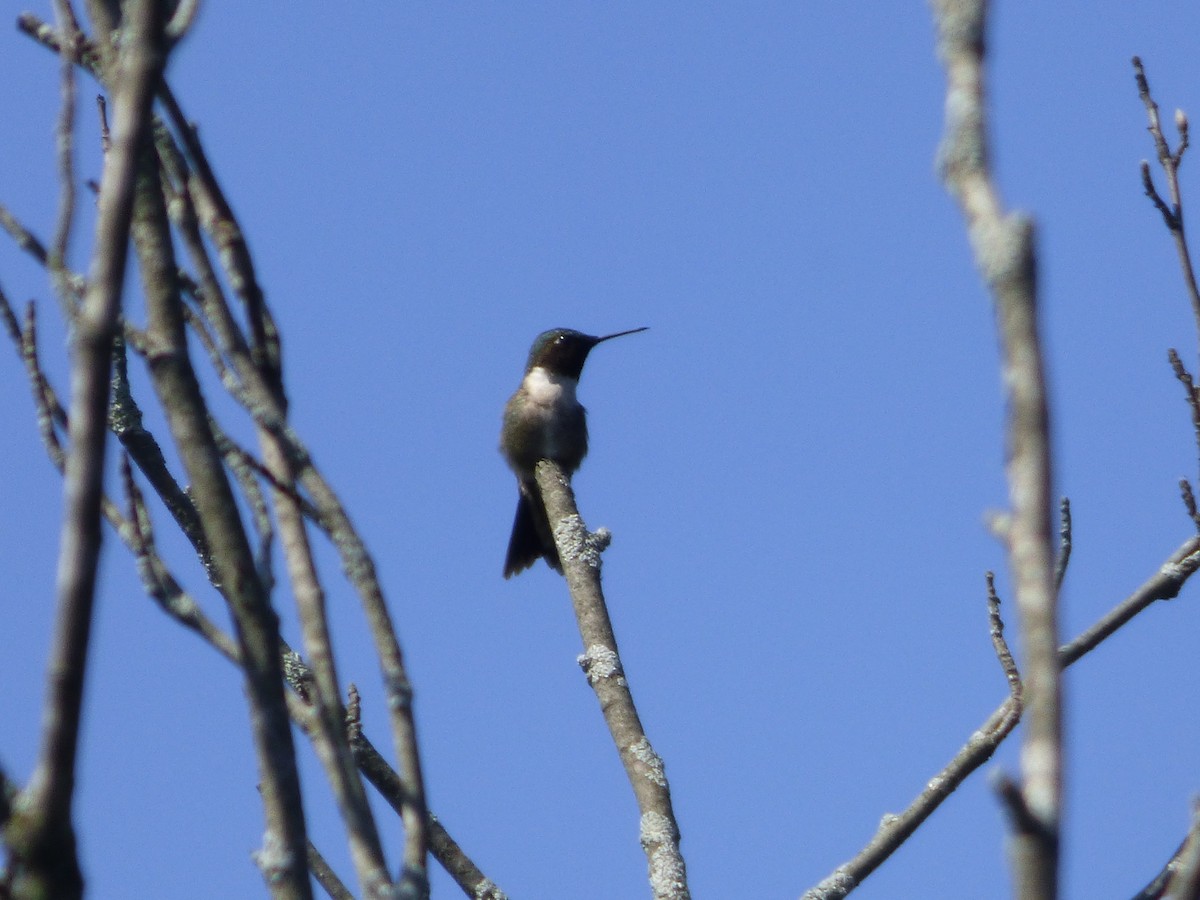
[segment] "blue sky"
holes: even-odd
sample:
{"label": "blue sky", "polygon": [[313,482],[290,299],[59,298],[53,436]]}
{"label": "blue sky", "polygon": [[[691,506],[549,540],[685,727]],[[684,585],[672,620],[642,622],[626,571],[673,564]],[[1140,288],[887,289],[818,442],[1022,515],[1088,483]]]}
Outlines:
{"label": "blue sky", "polygon": [[[1009,600],[1003,553],[982,525],[985,511],[1004,506],[1001,394],[990,304],[973,269],[959,215],[933,174],[944,90],[925,3],[393,4],[354,14],[327,4],[206,6],[168,72],[242,221],[282,333],[294,420],[374,550],[412,670],[431,806],[478,864],[515,898],[647,897],[634,800],[575,658],[580,647],[563,581],[542,566],[508,582],[500,574],[516,493],[496,446],[499,416],[537,332],[560,325],[600,334],[648,324],[651,331],[598,348],[583,375],[593,446],[574,484],[585,520],[614,531],[603,579],[628,674],[651,740],[666,760],[696,898],[794,898],[860,849],[884,813],[905,807],[1006,695],[988,637],[983,572],[994,568]],[[1064,594],[1063,638],[1072,637],[1148,578],[1193,529],[1177,497],[1177,479],[1197,473],[1189,415],[1165,359],[1168,346],[1195,361],[1197,339],[1167,232],[1142,194],[1136,165],[1152,153],[1128,58],[1140,53],[1161,106],[1200,112],[1194,3],[999,3],[992,28],[993,139],[1005,201],[1037,217],[1059,491],[1073,500],[1076,546]],[[127,553],[110,538],[103,561],[77,818],[93,898],[257,896],[261,881],[247,859],[263,830],[238,675],[143,597]],[[1160,867],[1182,836],[1198,788],[1193,635],[1200,623],[1191,585],[1176,602],[1158,604],[1068,674],[1067,896],[1130,896]],[[19,780],[32,768],[52,607],[60,485],[37,441],[27,386],[15,354],[0,351],[0,456],[7,469],[1,525],[0,762]],[[855,896],[945,898],[1009,896],[1001,815],[980,771]],[[51,141],[57,94],[55,60],[11,29],[0,36],[0,201],[48,238],[57,200]],[[324,554],[343,677],[363,690],[369,732],[386,745],[378,677],[355,599]],[[48,369],[64,387],[63,333],[44,273],[0,239],[0,283],[15,302],[39,299]],[[353,880],[318,768],[303,754],[314,841]],[[214,617],[227,617],[159,513],[159,526],[181,577]],[[90,85],[81,86],[80,179],[99,175]],[[289,638],[300,641],[285,588],[277,596]],[[1185,196],[1200,210],[1191,157],[1184,162]],[[85,209],[74,247],[81,268],[89,241]],[[988,766],[1015,771],[1015,741]],[[447,877],[435,871],[434,897],[457,895]],[[241,436],[246,422],[219,406]]]}

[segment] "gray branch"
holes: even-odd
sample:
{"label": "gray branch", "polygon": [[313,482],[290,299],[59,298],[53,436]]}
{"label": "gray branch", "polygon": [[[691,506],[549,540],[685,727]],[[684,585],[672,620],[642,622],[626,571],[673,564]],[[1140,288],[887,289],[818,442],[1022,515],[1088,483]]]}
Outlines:
{"label": "gray branch", "polygon": [[112,343],[117,334],[139,156],[149,134],[151,102],[165,62],[162,10],[158,0],[143,0],[127,5],[123,46],[108,70],[115,111],[112,149],[105,159],[94,246],[86,294],[74,324],[68,449],[64,480],[64,513],[57,578],[57,612],[48,668],[48,691],[44,708],[42,741],[37,764],[27,789],[19,795],[5,831],[13,872],[13,897],[80,897],[84,885],[78,864],[71,816],[80,721],[101,534],[100,525]]}
{"label": "gray branch", "polygon": [[939,162],[946,187],[962,208],[976,262],[992,295],[1002,351],[1003,382],[1007,392],[1007,471],[1012,509],[1006,536],[1025,655],[1024,693],[1027,718],[1021,755],[1022,780],[1020,790],[1031,827],[1016,830],[1010,844],[1018,896],[1032,900],[1052,900],[1057,896],[1061,797],[1063,788],[1061,686],[1058,653],[1057,597],[1052,520],[1053,502],[1048,400],[1038,327],[1036,254],[1033,223],[1023,215],[1006,213],[989,167],[984,70],[987,0],[933,0],[940,56],[947,73],[946,122]]}
{"label": "gray branch", "polygon": [[544,459],[536,467],[537,482],[554,535],[575,611],[585,652],[578,659],[599,702],[639,806],[641,842],[648,859],[650,882],[655,900],[686,900],[690,897],[684,860],[680,848],[680,833],[673,809],[663,762],[650,744],[638,715],[620,658],[600,583],[601,552],[610,538],[607,532],[589,533],[580,517],[569,481],[558,464]]}

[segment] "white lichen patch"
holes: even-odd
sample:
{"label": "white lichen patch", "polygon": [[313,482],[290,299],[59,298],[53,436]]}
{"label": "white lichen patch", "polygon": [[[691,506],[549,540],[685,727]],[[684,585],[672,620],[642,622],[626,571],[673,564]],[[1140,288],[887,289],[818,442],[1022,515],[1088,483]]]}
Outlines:
{"label": "white lichen patch", "polygon": [[661,757],[655,752],[647,739],[643,737],[628,748],[628,752],[643,765],[643,777],[662,788],[667,786],[664,767]]}
{"label": "white lichen patch", "polygon": [[578,663],[584,670],[588,677],[590,683],[603,679],[621,676],[623,673],[619,657],[615,650],[602,645],[590,645],[577,659]]}

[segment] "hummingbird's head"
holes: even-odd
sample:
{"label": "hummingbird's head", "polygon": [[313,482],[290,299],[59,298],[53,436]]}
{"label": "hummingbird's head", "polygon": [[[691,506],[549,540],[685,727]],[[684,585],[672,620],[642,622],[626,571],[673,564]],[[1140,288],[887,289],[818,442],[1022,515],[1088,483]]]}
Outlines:
{"label": "hummingbird's head", "polygon": [[592,336],[570,329],[554,329],[543,332],[535,340],[531,349],[526,371],[539,367],[556,374],[578,379],[590,350],[601,342],[625,335],[647,330],[647,326],[600,337]]}

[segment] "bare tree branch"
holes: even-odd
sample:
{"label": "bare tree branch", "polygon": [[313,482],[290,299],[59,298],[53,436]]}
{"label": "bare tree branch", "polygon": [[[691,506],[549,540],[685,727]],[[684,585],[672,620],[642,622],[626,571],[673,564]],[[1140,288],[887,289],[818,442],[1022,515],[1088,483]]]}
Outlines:
{"label": "bare tree branch", "polygon": [[[440,861],[473,896],[501,898],[505,895],[479,872],[440,825],[427,819],[411,709],[411,690],[370,557],[333,492],[313,466],[306,450],[286,423],[277,335],[257,284],[246,244],[207,162],[194,129],[187,123],[166,87],[159,89],[179,128],[192,165],[188,165],[164,126],[156,131],[172,213],[191,213],[192,225],[176,220],[202,279],[198,284],[178,268],[173,272],[160,215],[146,214],[137,235],[146,247],[147,291],[155,308],[177,304],[173,291],[183,289],[197,300],[197,311],[183,310],[207,350],[225,386],[248,409],[268,439],[279,441],[285,460],[299,471],[303,488],[281,478],[231,442],[222,442],[215,423],[209,423],[226,463],[240,477],[261,534],[258,574],[269,577],[270,522],[257,499],[256,474],[329,534],[364,600],[382,658],[394,733],[405,776],[397,776],[364,737],[353,755],[370,761],[376,774],[388,772],[395,790],[389,798],[406,823],[405,864],[401,888],[416,896],[428,891],[424,857],[430,839]],[[122,466],[131,508],[127,519],[105,500],[106,514],[133,549],[147,590],[172,616],[207,639],[239,666],[244,666],[244,650],[213,625],[174,580],[154,550],[148,512],[126,467]],[[109,46],[78,37],[64,41],[56,31],[27,14],[20,19],[21,29],[102,78],[101,56]],[[248,346],[224,302],[221,281],[208,263],[201,228],[208,231],[220,254],[226,275],[247,308],[255,339]],[[175,363],[173,345],[156,332],[154,341],[125,324],[126,338],[149,362],[152,373]],[[66,416],[53,410],[53,393],[42,377],[34,355],[30,356],[40,419],[47,421],[48,450],[58,445],[53,422]],[[115,409],[119,431],[135,437],[131,450],[154,446],[153,437],[139,432],[138,412],[123,376],[118,383],[129,404]],[[42,244],[12,216],[0,208],[0,223],[45,266],[48,257]],[[270,875],[286,873],[290,854],[271,836],[259,859]],[[323,753],[316,715],[289,696],[288,710]],[[312,703],[317,679],[285,645],[283,658],[293,660],[289,673],[306,686],[299,695]],[[96,0],[89,8],[101,30],[116,22],[117,5]],[[13,334],[35,354],[32,321],[23,334],[13,318]],[[167,496],[179,489],[171,480],[155,487]],[[192,193],[200,198],[201,215],[192,208]],[[71,284],[80,293],[84,279],[74,275]],[[146,465],[148,472],[167,475],[165,468]],[[152,461],[153,452],[139,457],[139,464]],[[309,500],[302,491],[313,490],[317,501]],[[218,576],[215,583],[223,587],[229,578]],[[220,337],[212,341],[209,328]]]}
{"label": "bare tree branch", "polygon": [[842,865],[803,895],[802,900],[840,900],[852,892],[910,837],[939,806],[978,768],[990,758],[1019,722],[1022,714],[1022,688],[1020,676],[1003,634],[1004,627],[1000,614],[1000,600],[995,590],[993,573],[986,572],[989,630],[993,646],[1009,686],[1009,697],[968,740],[944,769],[929,780],[921,794],[900,814],[885,813],[874,837],[855,857]]}
{"label": "bare tree branch", "polygon": [[1032,221],[1005,211],[989,169],[984,82],[985,36],[988,6],[986,0],[932,0],[939,36],[939,54],[947,71],[946,128],[939,154],[942,177],[964,212],[976,262],[992,294],[1002,347],[1003,379],[1008,397],[1007,470],[1012,508],[1008,547],[1026,661],[1024,684],[1027,719],[1021,756],[1023,802],[1039,827],[1019,832],[1012,842],[1016,883],[1036,891],[1021,895],[1028,900],[1052,900],[1057,896],[1060,812],[1063,789],[1061,687],[1058,653],[1057,599],[1051,519],[1052,481],[1048,402],[1037,321],[1036,256]]}
{"label": "bare tree branch", "polygon": [[131,392],[128,378],[125,342],[119,336],[114,343],[113,356],[112,398],[109,413],[110,428],[131,458],[150,482],[185,536],[194,547],[199,558],[211,578],[215,577],[211,555],[195,505],[170,472],[158,442],[144,426],[142,414]]}
{"label": "bare tree branch", "polygon": [[601,552],[610,539],[609,533],[589,534],[580,516],[569,481],[557,463],[542,459],[535,472],[572,599],[584,648],[579,662],[593,688],[631,784],[641,813],[641,842],[648,859],[651,889],[656,900],[686,900],[689,896],[685,864],[680,848],[680,832],[674,813],[663,761],[652,747],[638,715],[618,652],[615,636],[603,596],[600,581]]}
{"label": "bare tree branch", "polygon": [[29,254],[43,266],[47,266],[49,254],[44,245],[35,235],[22,225],[7,207],[0,204],[0,227],[6,231],[18,247]]}
{"label": "bare tree branch", "polygon": [[[196,176],[192,184],[193,194],[200,194],[196,204],[202,213],[202,226],[215,242],[223,269],[236,294],[244,304],[251,330],[250,352],[254,367],[266,381],[272,396],[282,398],[284,393],[281,377],[281,357],[278,332],[258,282],[252,258],[240,227],[211,168],[195,127],[188,121],[166,82],[161,85],[160,99],[183,144]],[[241,344],[239,332],[237,343]]]}
{"label": "bare tree branch", "polygon": [[348,890],[325,859],[310,841],[308,845],[307,864],[313,876],[332,900],[354,900],[353,894]]}
{"label": "bare tree branch", "polygon": [[115,108],[113,146],[105,161],[89,286],[75,323],[69,443],[64,482],[65,506],[58,572],[58,608],[49,665],[49,681],[39,759],[28,787],[19,795],[17,814],[9,820],[5,835],[15,869],[14,897],[80,897],[83,883],[77,860],[71,816],[78,737],[100,542],[100,520],[112,341],[117,332],[139,152],[149,134],[150,106],[165,61],[160,4],[154,0],[129,3],[122,51],[109,69]]}
{"label": "bare tree branch", "polygon": [[[861,851],[804,894],[802,900],[841,900],[854,890],[912,835],[917,829],[968,776],[987,761],[1020,720],[1020,704],[1012,697],[1010,681],[1010,695],[971,736],[947,766],[930,779],[925,789],[900,815],[885,815],[877,832]],[[1193,536],[1184,542],[1147,581],[1094,625],[1059,651],[1062,668],[1074,664],[1156,600],[1176,598],[1184,583],[1200,568],[1200,536]]]}
{"label": "bare tree branch", "polygon": [[1158,571],[1125,600],[1083,633],[1060,649],[1063,667],[1070,666],[1092,650],[1134,617],[1156,601],[1176,598],[1184,583],[1200,568],[1200,536],[1194,536],[1183,543],[1168,559]]}
{"label": "bare tree branch", "polygon": [[[360,698],[356,687],[352,683],[349,688],[349,701],[347,705],[347,730],[356,761],[361,771],[397,814],[402,815],[408,801],[405,796],[405,784],[365,735],[362,728]],[[429,813],[430,851],[466,895],[474,900],[507,900],[507,895],[479,869],[454,840],[434,815]]]}
{"label": "bare tree branch", "polygon": [[[128,524],[109,504],[107,518],[134,552],[146,591],[168,615],[199,635],[234,665],[241,666],[241,652],[236,642],[208,619],[193,600],[179,586],[155,551],[147,511],[127,465],[123,469],[123,479],[131,508]],[[402,780],[363,733],[357,691],[352,684],[345,728],[358,767],[399,816],[407,804]],[[431,850],[437,860],[469,897],[479,900],[507,900],[506,894],[485,876],[437,820],[430,816]],[[314,718],[311,714],[313,675],[298,654],[284,647],[286,681],[296,690],[296,702],[289,701],[290,715],[307,735],[316,738]]]}
{"label": "bare tree branch", "polygon": [[147,307],[150,374],[193,489],[192,495],[212,554],[217,582],[233,613],[246,681],[267,828],[263,848],[256,857],[274,897],[307,898],[312,894],[306,866],[307,837],[293,742],[283,690],[278,621],[258,572],[213,433],[186,344],[183,305],[175,275],[176,268],[155,156],[149,139],[143,150],[134,235]]}
{"label": "bare tree branch", "polygon": [[[255,419],[265,448],[275,443],[277,452],[312,499],[321,525],[325,528],[343,560],[344,569],[361,598],[380,659],[392,723],[393,737],[406,785],[404,861],[400,889],[420,896],[428,892],[427,866],[428,828],[423,776],[412,708],[412,690],[395,630],[370,555],[337,496],[320,473],[299,438],[286,423],[286,404],[281,386],[282,370],[277,333],[256,279],[251,260],[240,229],[210,167],[195,129],[188,123],[170,91],[164,87],[161,97],[183,141],[191,167],[186,179],[186,191],[181,190],[183,218],[178,220],[191,256],[202,273],[200,299],[202,312],[213,328],[222,354],[229,359],[238,384],[229,384],[234,396]],[[218,248],[225,275],[247,307],[255,339],[248,345],[228,307],[198,235],[197,224],[211,236]],[[200,212],[188,211],[193,201]]]}

